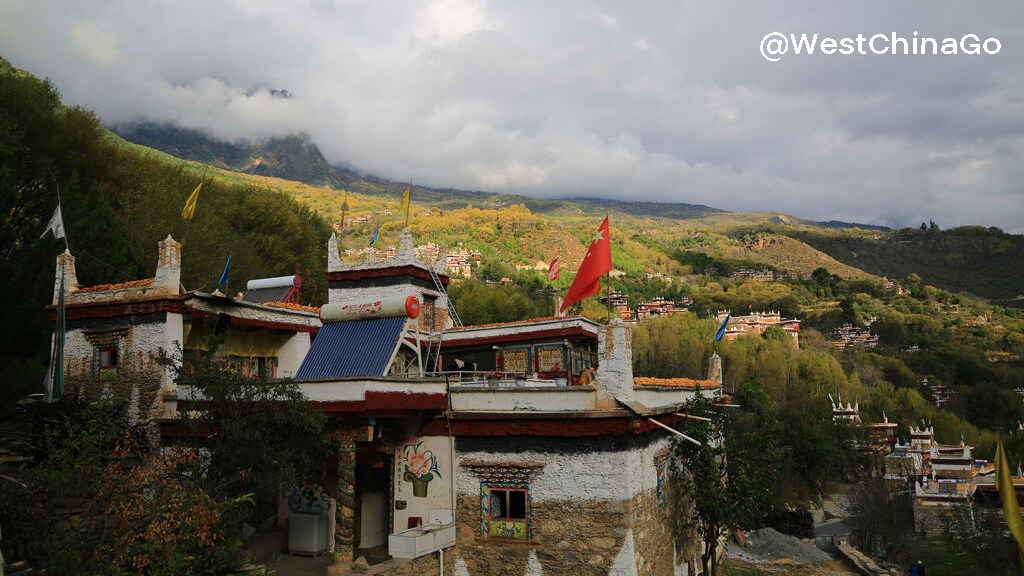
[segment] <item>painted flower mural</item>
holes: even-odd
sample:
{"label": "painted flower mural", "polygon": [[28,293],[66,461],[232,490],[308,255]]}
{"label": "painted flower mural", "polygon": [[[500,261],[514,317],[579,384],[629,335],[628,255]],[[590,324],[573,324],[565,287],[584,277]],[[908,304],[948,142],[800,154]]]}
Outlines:
{"label": "painted flower mural", "polygon": [[403,450],[403,458],[405,462],[403,480],[413,483],[413,492],[415,497],[426,497],[429,482],[436,476],[441,479],[436,456],[429,450],[420,450],[424,441],[420,440],[413,444],[406,445]]}

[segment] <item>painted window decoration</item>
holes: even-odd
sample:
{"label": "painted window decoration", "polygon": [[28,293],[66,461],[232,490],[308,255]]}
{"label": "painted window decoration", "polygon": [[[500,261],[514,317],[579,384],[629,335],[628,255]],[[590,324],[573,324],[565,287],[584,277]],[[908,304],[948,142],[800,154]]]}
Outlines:
{"label": "painted window decoration", "polygon": [[668,463],[670,456],[669,450],[665,449],[658,452],[654,458],[654,464],[657,476],[657,486],[656,490],[657,502],[659,510],[663,512],[666,510],[666,480]]}
{"label": "painted window decoration", "polygon": [[262,374],[270,378],[275,378],[277,369],[277,357],[247,357],[230,355],[228,358],[230,363],[239,373],[244,378],[255,378]]}
{"label": "painted window decoration", "polygon": [[116,346],[100,348],[98,351],[99,356],[98,361],[98,368],[101,373],[111,371],[116,373],[118,362],[118,350]]}
{"label": "painted window decoration", "polygon": [[563,371],[567,370],[567,361],[565,347],[560,344],[552,345],[536,346],[535,350],[537,358],[537,372],[550,372]]}
{"label": "painted window decoration", "polygon": [[484,536],[497,539],[525,541],[529,539],[530,530],[529,513],[530,505],[529,484],[511,483],[497,483],[481,482],[481,531]]}
{"label": "painted window decoration", "polygon": [[112,342],[94,347],[93,362],[94,373],[95,377],[113,376],[117,375],[119,360],[119,350],[116,342]]}
{"label": "painted window decoration", "polygon": [[412,483],[414,496],[426,498],[428,493],[428,486],[435,476],[441,478],[438,465],[437,458],[431,451],[422,449],[423,440],[419,440],[414,444],[406,445],[403,449],[402,457],[404,465],[404,471],[403,480]]}
{"label": "painted window decoration", "polygon": [[506,372],[524,374],[532,372],[531,367],[530,347],[511,347],[501,349],[500,352],[503,358],[504,364],[503,370]]}
{"label": "painted window decoration", "polygon": [[665,470],[662,468],[658,468],[657,473],[657,501],[659,510],[665,511],[666,505],[665,482]]}

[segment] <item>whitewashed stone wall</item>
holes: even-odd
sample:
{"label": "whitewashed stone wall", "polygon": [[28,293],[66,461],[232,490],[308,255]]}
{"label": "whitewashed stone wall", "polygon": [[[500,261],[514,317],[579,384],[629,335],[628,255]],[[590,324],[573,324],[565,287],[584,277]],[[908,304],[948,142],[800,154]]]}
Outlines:
{"label": "whitewashed stone wall", "polygon": [[[452,451],[451,438],[444,436],[424,436],[410,438],[395,449],[394,497],[396,501],[406,502],[404,509],[394,511],[394,524],[396,533],[404,530],[410,517],[420,517],[423,523],[430,523],[432,511],[442,510],[449,511],[448,516],[452,514],[453,507],[452,492]],[[406,456],[414,453],[427,456],[436,462],[438,470],[426,484],[426,496],[415,496],[413,483],[405,478],[406,466]]]}
{"label": "whitewashed stone wall", "polygon": [[307,353],[311,345],[310,333],[306,332],[298,332],[290,336],[284,337],[281,345],[279,349],[278,366],[278,376],[284,378],[294,377]]}
{"label": "whitewashed stone wall", "polygon": [[[671,445],[671,439],[661,438],[644,446],[624,447],[620,449],[597,448],[590,450],[581,449],[587,444],[587,439],[575,438],[566,441],[580,443],[581,450],[572,452],[557,450],[521,450],[498,452],[487,450],[466,451],[457,443],[457,462],[467,461],[496,464],[506,462],[535,462],[544,464],[542,471],[533,477],[530,484],[531,498],[535,501],[603,500],[623,501],[643,492],[657,489],[657,473],[654,463],[655,454]],[[461,465],[456,470],[456,489],[459,496],[480,494],[480,478]],[[529,443],[530,439],[516,438],[516,442]],[[545,439],[537,439],[536,444],[549,444]]]}
{"label": "whitewashed stone wall", "polygon": [[633,396],[633,381],[631,339],[632,328],[618,319],[612,319],[610,324],[600,328],[598,345],[599,363],[597,374],[597,393],[598,407],[613,408],[617,406],[616,397],[629,398]]}
{"label": "whitewashed stone wall", "polygon": [[421,303],[425,301],[425,297],[439,298],[439,293],[434,290],[430,290],[411,284],[403,284],[395,286],[361,288],[357,287],[335,288],[329,289],[329,303],[345,305],[366,302],[370,302],[392,298],[405,298],[411,295],[417,296]]}
{"label": "whitewashed stone wall", "polygon": [[[91,366],[95,346],[89,338],[93,335],[115,332],[123,334],[118,341],[118,356],[126,359],[136,354],[141,353],[155,358],[160,349],[171,351],[168,347],[170,342],[182,340],[181,325],[181,316],[177,314],[168,314],[174,317],[164,320],[156,317],[151,321],[129,325],[126,319],[107,319],[90,321],[89,328],[68,329],[65,344],[65,361],[70,366],[74,366],[78,362],[88,361]],[[172,328],[177,328],[176,335]]]}

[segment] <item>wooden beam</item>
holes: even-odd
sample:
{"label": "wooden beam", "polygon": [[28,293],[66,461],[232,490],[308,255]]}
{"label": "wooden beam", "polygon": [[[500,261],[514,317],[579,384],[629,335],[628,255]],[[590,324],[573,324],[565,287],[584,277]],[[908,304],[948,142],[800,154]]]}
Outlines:
{"label": "wooden beam", "polygon": [[713,421],[709,418],[696,416],[684,413],[676,412],[676,415],[681,417],[699,420],[709,422]]}
{"label": "wooden beam", "polygon": [[649,421],[667,430],[672,433],[689,441],[693,443],[698,445],[702,445],[702,443],[678,431],[673,428],[662,423],[652,418],[648,418]]}

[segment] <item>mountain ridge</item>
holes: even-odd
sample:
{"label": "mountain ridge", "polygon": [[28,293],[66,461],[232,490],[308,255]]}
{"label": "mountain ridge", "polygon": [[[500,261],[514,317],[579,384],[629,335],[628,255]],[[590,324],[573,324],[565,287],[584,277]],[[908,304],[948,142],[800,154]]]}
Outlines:
{"label": "mountain ridge", "polygon": [[[680,202],[637,202],[584,196],[543,198],[496,192],[405,184],[328,162],[308,134],[299,133],[283,137],[235,142],[216,139],[196,129],[184,128],[165,123],[139,122],[112,126],[110,130],[126,140],[161,151],[176,157],[240,173],[279,178],[339,190],[345,189],[372,195],[394,194],[411,185],[418,198],[449,209],[481,202],[492,206],[522,204],[538,213],[550,213],[566,208],[559,203],[570,203],[596,214],[602,210],[612,209],[638,216],[655,216],[689,220],[698,219],[715,214],[727,214],[732,212],[710,206]],[[834,221],[818,222],[773,211],[778,223],[798,222],[804,225],[831,228],[852,228],[889,230],[883,226]]]}
{"label": "mountain ridge", "polygon": [[[1003,232],[974,226],[970,234],[920,236],[911,246],[904,240],[908,229],[891,230],[883,226],[831,220],[819,222],[779,212],[742,213],[696,204],[622,201],[592,197],[542,198],[481,191],[411,185],[414,205],[427,207],[424,214],[468,209],[501,210],[519,206],[563,225],[559,243],[538,233],[515,233],[522,237],[518,248],[500,232],[502,217],[495,218],[498,233],[490,239],[504,247],[492,255],[520,266],[550,258],[573,237],[583,244],[582,222],[609,213],[620,214],[615,224],[631,238],[621,248],[631,269],[644,269],[669,271],[665,259],[676,249],[704,253],[710,257],[804,273],[822,267],[846,277],[905,277],[916,272],[924,281],[946,289],[1006,302],[1014,297],[1012,285],[1020,279],[1011,271],[1018,263],[1024,270],[1024,251]],[[140,145],[217,168],[231,178],[244,177],[291,193],[329,219],[339,219],[344,203],[350,216],[362,215],[364,224],[344,229],[352,244],[367,241],[373,231],[364,216],[397,209],[397,200],[407,185],[329,164],[307,134],[256,142],[228,143],[212,139],[199,131],[151,125],[132,130],[121,127],[115,130],[128,141],[142,133]],[[438,233],[425,224],[417,224],[426,241],[458,241],[456,229]],[[935,261],[931,252],[961,245],[972,257]],[[988,260],[984,251],[990,245],[1005,250],[987,266],[977,267],[975,263]],[[398,223],[383,221],[381,234],[398,234]],[[344,201],[341,191],[367,196],[362,200]],[[768,242],[769,249],[763,249],[764,240],[783,237],[794,241]],[[979,280],[978,271],[994,277]],[[644,252],[633,258],[631,250]],[[580,252],[575,245],[568,253]],[[962,239],[969,236],[971,247]]]}

